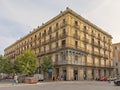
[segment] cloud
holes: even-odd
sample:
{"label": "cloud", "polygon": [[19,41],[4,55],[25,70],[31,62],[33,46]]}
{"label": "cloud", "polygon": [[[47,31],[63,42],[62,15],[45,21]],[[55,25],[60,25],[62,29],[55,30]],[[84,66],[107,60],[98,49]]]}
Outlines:
{"label": "cloud", "polygon": [[113,42],[118,42],[120,38],[119,37],[119,33],[120,33],[119,29],[120,17],[119,19],[120,13],[120,11],[118,10],[120,7],[120,1],[118,0],[49,0],[51,1],[45,0],[0,0],[0,45],[0,53],[2,52],[3,55],[3,49],[7,46],[11,44],[17,40],[21,37],[25,35],[34,28],[38,27],[36,26],[41,26],[41,24],[46,22],[50,20],[52,18],[59,14],[59,12],[65,10],[66,7],[70,7],[72,9],[76,12],[95,24],[96,25],[113,35]]}
{"label": "cloud", "polygon": [[104,29],[106,31],[110,33],[113,37],[113,42],[115,43],[120,42],[120,38],[119,36],[120,30],[119,32],[120,26],[119,28],[120,18],[120,11],[118,10],[120,7],[120,1],[118,0],[103,0],[105,1],[91,12],[87,13],[86,17],[89,18],[89,19],[100,27]]}

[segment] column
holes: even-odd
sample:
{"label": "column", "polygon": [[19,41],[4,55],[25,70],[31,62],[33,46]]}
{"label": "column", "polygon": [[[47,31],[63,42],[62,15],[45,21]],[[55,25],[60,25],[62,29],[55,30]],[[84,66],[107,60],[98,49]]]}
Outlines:
{"label": "column", "polygon": [[83,68],[81,66],[78,70],[78,79],[80,80],[84,80],[83,76],[84,72]]}
{"label": "column", "polygon": [[67,69],[67,80],[73,80],[73,68],[70,66],[68,66]]}

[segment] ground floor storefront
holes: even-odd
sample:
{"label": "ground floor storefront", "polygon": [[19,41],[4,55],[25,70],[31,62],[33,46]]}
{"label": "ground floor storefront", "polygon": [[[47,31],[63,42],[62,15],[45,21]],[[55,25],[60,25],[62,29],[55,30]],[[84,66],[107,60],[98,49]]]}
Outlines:
{"label": "ground floor storefront", "polygon": [[93,67],[87,67],[83,66],[85,67],[77,66],[73,66],[68,65],[64,66],[59,66],[55,67],[54,73],[53,71],[50,75],[51,79],[52,78],[63,80],[94,80],[98,78],[105,77],[113,76],[113,69],[111,68],[107,68]]}

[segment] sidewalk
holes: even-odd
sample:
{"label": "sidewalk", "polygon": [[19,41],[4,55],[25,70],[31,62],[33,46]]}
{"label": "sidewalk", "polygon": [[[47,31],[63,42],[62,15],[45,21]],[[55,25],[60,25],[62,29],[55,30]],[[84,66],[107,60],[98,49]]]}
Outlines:
{"label": "sidewalk", "polygon": [[[75,84],[73,83],[80,83],[85,84],[83,83],[87,84],[86,83],[88,84],[95,83],[97,84],[102,83],[104,84],[109,82],[105,82],[93,81],[47,81],[39,82],[36,84],[32,84],[20,83],[13,85],[13,84],[10,80],[9,82],[7,81],[2,82],[4,81],[1,82],[0,80],[0,87],[10,87],[17,86],[21,86],[25,85],[23,86],[32,85],[37,85],[50,84],[57,84],[55,83],[59,84],[64,83],[62,84],[66,83],[64,84],[69,83],[67,84],[71,83]],[[108,84],[114,85],[114,83],[112,82]]]}

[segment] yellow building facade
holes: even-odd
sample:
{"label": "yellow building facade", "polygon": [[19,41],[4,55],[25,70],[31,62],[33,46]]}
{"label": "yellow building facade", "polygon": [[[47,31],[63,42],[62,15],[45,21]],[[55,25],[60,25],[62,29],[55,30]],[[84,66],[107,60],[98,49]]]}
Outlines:
{"label": "yellow building facade", "polygon": [[113,49],[113,58],[114,72],[114,76],[120,76],[120,43],[115,43],[112,45]]}
{"label": "yellow building facade", "polygon": [[65,81],[66,80],[90,80],[104,76],[109,77],[107,76],[112,76],[113,70],[112,51],[111,53],[112,45],[112,39],[111,35],[110,35],[98,27],[79,15],[72,10],[68,8],[63,12],[59,12],[61,13],[46,23],[39,27],[38,27],[31,32],[29,34],[17,41],[13,44],[6,48],[5,49],[5,56],[9,58],[14,61],[16,57],[22,53],[24,51],[28,49],[33,49],[38,58],[38,60],[39,66],[42,62],[42,61],[41,57],[45,55],[51,55],[52,57],[53,62],[55,66],[55,71],[52,73],[51,78],[54,76],[64,76]]}

